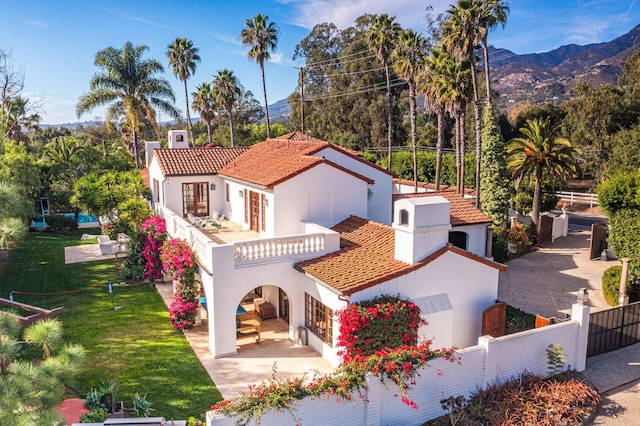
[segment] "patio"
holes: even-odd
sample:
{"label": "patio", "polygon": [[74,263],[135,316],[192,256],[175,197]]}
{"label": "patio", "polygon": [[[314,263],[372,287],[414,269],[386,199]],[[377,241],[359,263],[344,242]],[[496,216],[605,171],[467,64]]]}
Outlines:
{"label": "patio", "polygon": [[201,231],[214,242],[218,244],[227,244],[239,241],[255,240],[261,238],[259,233],[254,231],[242,228],[242,227],[234,222],[226,220],[220,222],[220,227],[210,226],[205,226],[198,229]]}
{"label": "patio", "polygon": [[[309,346],[300,346],[289,339],[288,326],[281,318],[260,321],[260,344],[256,343],[256,333],[244,335],[236,340],[236,346],[238,353],[221,358],[215,358],[211,353],[208,346],[208,320],[203,308],[202,324],[184,333],[200,361],[226,400],[248,390],[248,385],[268,381],[272,376],[275,365],[278,377],[289,377],[306,375],[313,376],[314,372],[330,373],[335,369]],[[171,283],[157,283],[156,286],[168,307],[173,296]],[[250,315],[254,308],[249,304],[243,304]]]}

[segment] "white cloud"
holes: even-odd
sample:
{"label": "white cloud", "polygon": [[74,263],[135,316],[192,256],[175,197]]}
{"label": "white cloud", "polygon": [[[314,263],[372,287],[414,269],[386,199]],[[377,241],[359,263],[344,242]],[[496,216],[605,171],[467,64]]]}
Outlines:
{"label": "white cloud", "polygon": [[270,62],[271,62],[279,64],[283,63],[284,55],[281,53],[271,53],[270,58]]}
{"label": "white cloud", "polygon": [[[391,16],[396,16],[396,21],[404,27],[422,30],[426,28],[426,8],[428,4],[422,0],[395,0],[391,3],[387,0],[276,0],[282,3],[288,5],[293,9],[293,23],[306,28],[311,28],[317,24],[325,22],[332,22],[340,29],[352,26],[356,18],[366,13],[373,14],[387,13]],[[450,1],[435,0],[433,14],[436,15],[446,10]]]}
{"label": "white cloud", "polygon": [[237,35],[232,35],[221,33],[214,32],[213,37],[218,40],[237,46],[242,46],[242,43],[240,39]]}
{"label": "white cloud", "polygon": [[160,23],[143,18],[126,13],[119,10],[101,8],[110,14],[125,20],[142,23],[148,25],[161,29],[172,30],[173,28],[169,26],[161,24]]}
{"label": "white cloud", "polygon": [[49,27],[49,23],[37,20],[26,19],[24,22],[26,24],[34,27],[47,28]]}

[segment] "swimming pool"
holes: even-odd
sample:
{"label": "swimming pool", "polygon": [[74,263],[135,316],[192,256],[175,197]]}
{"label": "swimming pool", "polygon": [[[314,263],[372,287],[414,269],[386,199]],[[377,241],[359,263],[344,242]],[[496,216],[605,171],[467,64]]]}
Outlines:
{"label": "swimming pool", "polygon": [[[86,213],[80,213],[79,216],[78,220],[78,224],[97,224],[98,222],[96,217],[90,214]],[[76,214],[72,213],[66,213],[65,212],[64,217],[70,219],[74,219]]]}

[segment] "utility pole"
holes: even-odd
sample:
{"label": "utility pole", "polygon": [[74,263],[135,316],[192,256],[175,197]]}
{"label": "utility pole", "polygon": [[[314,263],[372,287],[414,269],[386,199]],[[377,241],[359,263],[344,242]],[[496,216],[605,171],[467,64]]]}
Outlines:
{"label": "utility pole", "polygon": [[300,95],[301,117],[301,131],[304,135],[305,130],[304,125],[304,84],[303,73],[304,67],[300,67]]}

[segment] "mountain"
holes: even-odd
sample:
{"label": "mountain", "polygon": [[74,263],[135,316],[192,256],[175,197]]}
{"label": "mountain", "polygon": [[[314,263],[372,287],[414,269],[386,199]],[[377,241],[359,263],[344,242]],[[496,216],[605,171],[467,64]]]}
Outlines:
{"label": "mountain", "polygon": [[512,105],[519,101],[529,100],[535,103],[560,103],[571,98],[573,89],[578,82],[584,81],[597,86],[604,83],[615,84],[622,73],[624,60],[633,54],[640,45],[640,24],[627,33],[611,41],[580,46],[574,44],[562,46],[548,52],[518,55],[506,49],[490,48],[489,56],[491,67],[492,88],[500,94],[499,104],[506,110]]}

